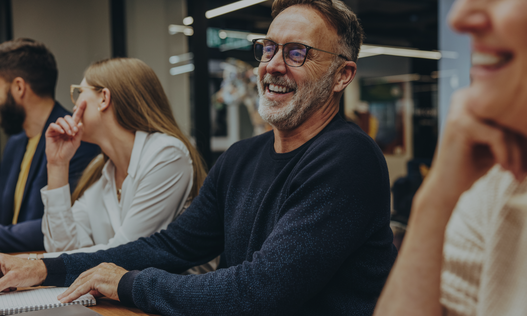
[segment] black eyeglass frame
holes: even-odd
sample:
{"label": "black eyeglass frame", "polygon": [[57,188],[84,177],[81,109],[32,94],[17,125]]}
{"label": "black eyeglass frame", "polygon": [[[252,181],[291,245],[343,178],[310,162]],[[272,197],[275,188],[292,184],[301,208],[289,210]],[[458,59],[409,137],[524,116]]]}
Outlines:
{"label": "black eyeglass frame", "polygon": [[[311,49],[327,53],[340,57],[346,60],[346,61],[350,61],[350,59],[344,55],[331,52],[316,48],[302,43],[294,42],[289,42],[282,44],[280,44],[272,40],[264,38],[258,38],[252,40],[253,44],[253,52],[254,56],[257,61],[266,63],[271,61],[276,54],[281,45],[282,47],[282,56],[285,64],[291,67],[300,67],[304,65],[308,55]],[[302,45],[306,47],[306,51],[303,62],[300,65],[296,66],[288,64],[285,57],[285,51],[283,47],[288,44],[295,44]],[[268,61],[264,61],[260,60],[256,57],[256,42],[262,40],[268,41],[277,45],[272,56]]]}

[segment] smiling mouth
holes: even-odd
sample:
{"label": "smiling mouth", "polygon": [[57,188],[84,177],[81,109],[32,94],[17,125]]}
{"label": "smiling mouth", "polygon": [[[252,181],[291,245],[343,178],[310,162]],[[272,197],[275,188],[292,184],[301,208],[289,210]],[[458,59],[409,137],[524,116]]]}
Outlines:
{"label": "smiling mouth", "polygon": [[480,52],[474,51],[471,56],[471,61],[473,66],[479,66],[489,68],[498,68],[502,67],[510,62],[513,58],[513,54],[509,52],[494,53]]}
{"label": "smiling mouth", "polygon": [[268,84],[267,86],[267,90],[272,93],[281,94],[286,94],[291,92],[294,91],[294,90],[285,86],[278,85],[272,84]]}

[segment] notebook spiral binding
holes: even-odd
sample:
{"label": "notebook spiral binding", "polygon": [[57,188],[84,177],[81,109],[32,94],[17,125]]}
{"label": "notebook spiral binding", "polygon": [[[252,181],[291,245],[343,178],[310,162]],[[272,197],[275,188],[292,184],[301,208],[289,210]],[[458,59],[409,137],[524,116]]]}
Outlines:
{"label": "notebook spiral binding", "polygon": [[19,308],[15,308],[1,309],[0,307],[0,315],[12,315],[27,312],[37,311],[47,309],[72,305],[76,305],[91,306],[95,305],[95,301],[91,300],[79,300],[68,303],[50,304],[34,306],[28,306]]}

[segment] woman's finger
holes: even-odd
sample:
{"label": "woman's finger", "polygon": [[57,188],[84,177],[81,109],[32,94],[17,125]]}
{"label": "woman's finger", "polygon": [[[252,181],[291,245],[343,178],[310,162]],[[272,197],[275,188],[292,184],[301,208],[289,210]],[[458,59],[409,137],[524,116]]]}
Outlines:
{"label": "woman's finger", "polygon": [[68,115],[64,117],[64,119],[69,125],[73,133],[73,135],[78,132],[77,124],[73,119],[71,116]]}
{"label": "woman's finger", "polygon": [[75,134],[76,138],[78,135],[79,139],[82,139],[82,137],[84,130],[84,126],[82,122],[81,122],[77,124],[78,131],[76,135]]}
{"label": "woman's finger", "polygon": [[65,134],[65,132],[59,125],[55,123],[51,123],[48,127],[48,129],[46,133],[49,133],[54,134],[52,133],[61,134]]}
{"label": "woman's finger", "polygon": [[67,135],[72,135],[72,131],[71,127],[65,119],[61,117],[56,121],[56,125],[57,124],[64,130]]}
{"label": "woman's finger", "polygon": [[509,167],[509,171],[513,174],[515,178],[518,178],[521,171],[521,152],[519,148],[518,149],[518,144],[516,140],[516,136],[513,132],[508,132],[506,136],[507,147],[508,149]]}
{"label": "woman's finger", "polygon": [[73,119],[76,124],[80,122],[82,118],[87,105],[87,103],[86,101],[82,101],[77,108],[77,105],[73,114]]}
{"label": "woman's finger", "polygon": [[509,141],[509,146],[511,154],[511,171],[519,182],[523,180],[523,176],[525,172],[525,160],[524,147],[525,146],[524,137],[518,134],[510,132]]}
{"label": "woman's finger", "polygon": [[518,142],[521,154],[521,180],[523,180],[527,175],[527,138],[523,137],[524,136],[519,136],[517,142]]}
{"label": "woman's finger", "polygon": [[[500,128],[483,123],[479,123],[477,127],[472,131],[472,135],[475,143],[487,145],[492,153],[496,163],[500,164],[504,169],[510,169],[510,151],[508,147],[507,132]],[[475,157],[473,158],[477,159],[480,157]]]}

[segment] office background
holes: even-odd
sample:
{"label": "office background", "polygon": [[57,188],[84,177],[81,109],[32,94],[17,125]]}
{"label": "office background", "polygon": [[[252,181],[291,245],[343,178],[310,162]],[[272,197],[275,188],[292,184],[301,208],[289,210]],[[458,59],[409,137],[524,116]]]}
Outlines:
{"label": "office background", "polygon": [[[139,58],[152,67],[158,76],[170,100],[177,122],[186,133],[192,136],[209,166],[233,142],[261,132],[266,128],[254,113],[258,103],[254,84],[255,76],[250,74],[258,64],[253,58],[249,39],[264,35],[271,22],[271,0],[261,2],[235,11],[210,18],[206,17],[207,12],[235,1],[229,0],[0,0],[0,42],[14,38],[27,37],[44,42],[55,55],[60,70],[55,98],[67,108],[72,108],[68,85],[81,83],[83,71],[93,62],[105,58],[122,56]],[[470,55],[468,38],[454,34],[448,27],[446,16],[454,0],[344,0],[357,14],[365,28],[366,38],[358,64],[358,76],[347,89],[341,107],[341,114],[358,123],[377,141],[385,154],[392,182],[407,174],[406,163],[415,158],[432,158],[452,92],[456,89],[469,84]],[[2,135],[1,148],[7,139]]]}

